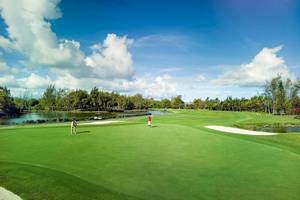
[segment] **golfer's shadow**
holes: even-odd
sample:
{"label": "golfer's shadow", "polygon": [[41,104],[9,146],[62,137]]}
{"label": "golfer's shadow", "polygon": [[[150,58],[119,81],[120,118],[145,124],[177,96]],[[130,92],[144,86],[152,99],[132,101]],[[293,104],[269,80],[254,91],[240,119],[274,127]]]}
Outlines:
{"label": "golfer's shadow", "polygon": [[152,128],[157,128],[159,126],[155,125],[153,126],[150,127]]}
{"label": "golfer's shadow", "polygon": [[79,134],[90,133],[92,131],[78,131],[77,134]]}

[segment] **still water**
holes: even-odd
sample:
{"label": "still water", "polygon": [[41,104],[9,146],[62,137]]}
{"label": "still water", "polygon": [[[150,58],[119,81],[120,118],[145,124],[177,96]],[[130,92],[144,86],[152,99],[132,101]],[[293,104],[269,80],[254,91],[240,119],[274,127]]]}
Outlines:
{"label": "still water", "polygon": [[300,133],[300,126],[283,126],[279,127],[266,127],[256,128],[256,131],[270,132],[281,133],[285,133],[296,132]]}
{"label": "still water", "polygon": [[[12,125],[14,124],[33,123],[58,122],[70,121],[74,118],[77,120],[86,120],[101,119],[116,118],[123,117],[138,116],[145,115],[148,113],[145,111],[138,111],[134,112],[130,111],[132,112],[119,112],[121,113],[115,112],[82,112],[78,113],[70,112],[38,112],[26,113],[16,117],[4,117],[0,118],[0,125]],[[155,110],[155,114],[157,115],[161,112]]]}
{"label": "still water", "polygon": [[28,113],[22,114],[18,116],[14,117],[10,117],[0,118],[0,124],[19,124],[31,122],[42,121],[46,121],[53,122],[61,120],[62,121],[74,118],[79,119],[83,119],[96,116],[95,115],[95,113],[80,113],[62,112],[31,112],[33,113]]}

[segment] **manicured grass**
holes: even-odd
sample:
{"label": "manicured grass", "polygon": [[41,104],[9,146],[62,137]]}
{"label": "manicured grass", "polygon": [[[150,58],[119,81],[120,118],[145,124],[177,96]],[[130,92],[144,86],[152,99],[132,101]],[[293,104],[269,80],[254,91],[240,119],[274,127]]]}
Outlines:
{"label": "manicured grass", "polygon": [[300,134],[284,134],[277,136],[249,136],[225,134],[204,128],[204,125],[232,125],[240,123],[300,123],[300,121],[288,116],[271,116],[264,114],[241,112],[221,112],[176,110],[172,113],[162,116],[154,116],[154,128],[147,128],[144,117],[127,119],[125,123],[96,126],[80,126],[76,136],[69,135],[69,126],[51,126],[4,128],[0,129],[0,185],[6,187],[25,199],[75,199],[143,199],[147,200],[170,199],[196,200],[201,199],[247,199],[297,199],[300,195]]}

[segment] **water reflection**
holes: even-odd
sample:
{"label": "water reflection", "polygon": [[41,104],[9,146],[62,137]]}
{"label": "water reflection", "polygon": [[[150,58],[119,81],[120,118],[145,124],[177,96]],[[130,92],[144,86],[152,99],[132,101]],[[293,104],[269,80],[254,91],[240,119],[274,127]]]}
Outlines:
{"label": "water reflection", "polygon": [[256,128],[257,131],[269,132],[282,133],[296,132],[300,132],[300,127],[298,126],[282,126],[278,127],[266,127]]}
{"label": "water reflection", "polygon": [[[78,120],[97,120],[113,118],[136,116],[146,115],[148,111],[129,111],[127,112],[38,112],[26,113],[16,117],[4,117],[0,118],[0,124],[3,125],[21,124],[26,123],[35,123],[56,122],[66,122],[71,120],[74,118]],[[159,111],[154,111],[157,116],[161,112]]]}

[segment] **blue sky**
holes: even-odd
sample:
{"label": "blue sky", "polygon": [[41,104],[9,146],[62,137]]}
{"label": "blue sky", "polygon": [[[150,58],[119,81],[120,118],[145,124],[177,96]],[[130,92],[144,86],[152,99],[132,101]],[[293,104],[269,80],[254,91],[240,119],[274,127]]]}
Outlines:
{"label": "blue sky", "polygon": [[300,76],[298,51],[300,53],[300,2],[296,0],[252,0],[166,1],[110,0],[97,1],[69,0],[1,0],[0,5],[1,9],[0,38],[1,55],[0,66],[0,84],[9,86],[15,95],[21,95],[26,91],[37,97],[48,84],[53,83],[58,87],[74,89],[79,88],[89,89],[94,86],[107,90],[112,90],[127,94],[140,93],[147,97],[162,98],[182,94],[185,100],[189,101],[198,97],[204,98],[208,96],[223,98],[227,96],[248,97],[260,93],[264,82],[279,74],[286,78],[296,79]]}

